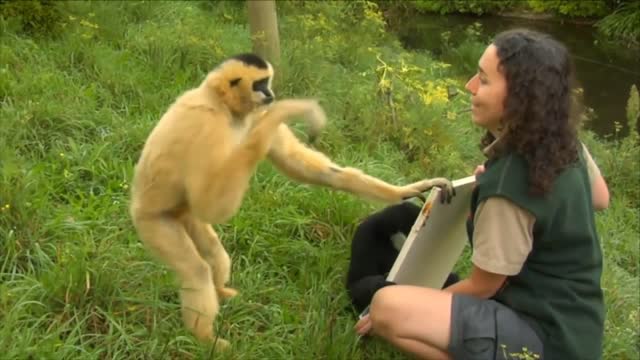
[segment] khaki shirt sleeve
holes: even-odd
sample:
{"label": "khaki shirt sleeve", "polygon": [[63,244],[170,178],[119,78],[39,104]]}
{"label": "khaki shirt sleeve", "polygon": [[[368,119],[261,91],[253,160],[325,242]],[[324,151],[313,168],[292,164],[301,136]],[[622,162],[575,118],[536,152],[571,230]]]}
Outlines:
{"label": "khaki shirt sleeve", "polygon": [[530,213],[506,198],[498,197],[491,197],[479,204],[474,217],[473,249],[472,262],[478,267],[488,272],[509,276],[518,274],[520,271],[532,248],[533,242],[533,226],[536,218]]}
{"label": "khaki shirt sleeve", "polygon": [[594,181],[597,177],[601,175],[601,174],[600,170],[596,164],[587,148],[584,144],[582,144],[584,159],[585,157],[589,178],[590,182],[593,186]]}

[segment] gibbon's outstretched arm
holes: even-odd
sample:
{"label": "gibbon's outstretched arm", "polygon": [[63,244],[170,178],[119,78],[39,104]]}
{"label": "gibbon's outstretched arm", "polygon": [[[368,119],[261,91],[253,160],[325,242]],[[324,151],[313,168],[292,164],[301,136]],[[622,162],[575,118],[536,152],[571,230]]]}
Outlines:
{"label": "gibbon's outstretched arm", "polygon": [[[219,223],[228,220],[239,207],[249,184],[249,180],[259,162],[265,158],[281,124],[299,117],[303,118],[308,124],[310,137],[315,137],[326,122],[325,113],[315,100],[299,99],[289,99],[276,102],[265,111],[259,111],[248,116],[256,116],[255,124],[249,131],[244,141],[236,147],[223,159],[210,155],[210,161],[199,160],[196,166],[190,167],[188,177],[191,181],[187,185],[188,200],[192,207],[193,214],[202,220],[208,222]],[[195,152],[203,154],[211,153],[211,149],[217,146],[204,139],[195,146]]]}
{"label": "gibbon's outstretched arm", "polygon": [[269,159],[279,170],[292,179],[309,184],[324,186],[352,193],[364,198],[389,203],[395,203],[413,197],[425,198],[422,193],[436,186],[443,187],[443,201],[450,201],[450,197],[455,195],[451,182],[445,178],[434,178],[416,182],[403,186],[396,186],[369,175],[358,169],[350,167],[341,167],[330,160],[327,156],[304,145],[299,140],[285,124],[281,124],[268,155]]}

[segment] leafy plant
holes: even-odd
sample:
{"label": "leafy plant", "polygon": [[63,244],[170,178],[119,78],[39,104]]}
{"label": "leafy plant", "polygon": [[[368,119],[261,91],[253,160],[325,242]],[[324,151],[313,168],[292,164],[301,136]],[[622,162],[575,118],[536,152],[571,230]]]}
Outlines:
{"label": "leafy plant", "polygon": [[37,36],[57,34],[61,29],[61,24],[65,17],[64,6],[65,4],[58,1],[50,0],[26,0],[22,1],[0,0],[0,17],[5,21],[10,21],[17,25],[19,30],[31,35],[39,35]]}
{"label": "leafy plant", "polygon": [[599,31],[610,38],[622,40],[620,43],[625,44],[626,42],[626,46],[640,46],[640,2],[629,2],[624,4],[613,12],[600,20],[595,25]]}
{"label": "leafy plant", "polygon": [[437,12],[441,14],[460,13],[467,13],[479,15],[495,13],[514,5],[518,1],[510,0],[429,0],[417,0],[408,2],[419,11]]}
{"label": "leafy plant", "polygon": [[553,0],[527,0],[527,4],[534,12],[549,12],[569,17],[601,17],[606,15],[611,11],[606,0],[577,1]]}

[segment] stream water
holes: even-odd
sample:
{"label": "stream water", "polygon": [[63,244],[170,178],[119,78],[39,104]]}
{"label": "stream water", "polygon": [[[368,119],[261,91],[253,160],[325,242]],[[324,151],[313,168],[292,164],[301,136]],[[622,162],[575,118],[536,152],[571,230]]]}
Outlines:
{"label": "stream water", "polygon": [[442,46],[441,33],[449,30],[453,36],[450,42],[460,41],[465,35],[465,28],[476,23],[481,24],[480,35],[482,39],[489,39],[498,32],[514,27],[524,27],[549,33],[565,44],[573,54],[577,80],[584,91],[584,105],[594,110],[595,117],[584,126],[603,137],[615,134],[617,121],[620,135],[628,133],[626,114],[626,106],[632,84],[640,88],[640,50],[627,48],[621,44],[612,44],[600,39],[595,28],[589,25],[543,20],[535,20],[511,17],[493,16],[478,17],[459,15],[412,15],[410,19],[405,19],[396,30],[405,47],[415,50],[426,50],[438,56]]}

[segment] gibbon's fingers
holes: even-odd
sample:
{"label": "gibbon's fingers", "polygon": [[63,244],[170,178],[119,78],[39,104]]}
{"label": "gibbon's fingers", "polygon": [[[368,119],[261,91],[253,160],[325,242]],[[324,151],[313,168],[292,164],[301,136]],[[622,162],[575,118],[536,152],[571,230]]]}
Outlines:
{"label": "gibbon's fingers", "polygon": [[433,178],[420,181],[408,185],[406,186],[420,191],[421,192],[426,192],[434,187],[438,187],[442,190],[441,192],[440,199],[441,203],[450,203],[452,197],[456,195],[455,190],[452,183],[449,179],[440,177],[442,178]]}
{"label": "gibbon's fingers", "polygon": [[269,159],[280,171],[290,178],[300,182],[328,187],[348,192],[368,199],[390,203],[400,202],[405,196],[416,196],[420,193],[419,189],[395,186],[377,178],[366,174],[359,169],[348,167],[341,167],[333,162],[324,154],[304,146],[300,141],[285,124],[281,124],[268,155]]}

